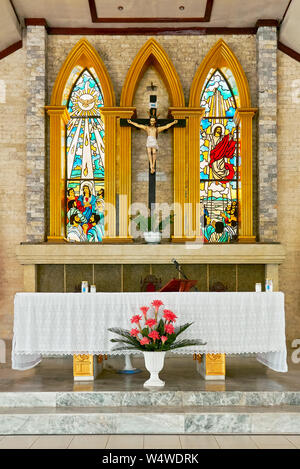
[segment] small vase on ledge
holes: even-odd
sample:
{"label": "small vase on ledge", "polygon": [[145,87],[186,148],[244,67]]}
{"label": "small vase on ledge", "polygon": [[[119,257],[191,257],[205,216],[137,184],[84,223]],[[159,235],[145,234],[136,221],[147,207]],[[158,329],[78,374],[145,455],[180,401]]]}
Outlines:
{"label": "small vase on ledge", "polygon": [[165,352],[159,352],[155,351],[153,352],[144,352],[145,365],[150,374],[150,378],[144,383],[144,387],[163,387],[166,383],[159,378],[159,373],[162,369],[164,365]]}
{"label": "small vase on ledge", "polygon": [[147,244],[159,244],[161,241],[161,233],[158,231],[150,231],[148,232],[144,232],[143,235],[145,240]]}

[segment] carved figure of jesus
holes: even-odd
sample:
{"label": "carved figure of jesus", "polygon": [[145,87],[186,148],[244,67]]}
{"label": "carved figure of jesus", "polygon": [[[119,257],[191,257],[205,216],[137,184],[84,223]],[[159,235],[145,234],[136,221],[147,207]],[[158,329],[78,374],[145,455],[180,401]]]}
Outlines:
{"label": "carved figure of jesus", "polygon": [[146,145],[147,153],[150,165],[150,170],[152,174],[155,173],[156,167],[156,162],[158,147],[157,141],[158,133],[168,129],[172,126],[178,123],[178,120],[175,120],[172,122],[163,126],[157,127],[155,122],[157,122],[155,117],[150,117],[150,125],[144,125],[136,123],[128,119],[127,122],[132,125],[147,132],[147,136],[148,134]]}

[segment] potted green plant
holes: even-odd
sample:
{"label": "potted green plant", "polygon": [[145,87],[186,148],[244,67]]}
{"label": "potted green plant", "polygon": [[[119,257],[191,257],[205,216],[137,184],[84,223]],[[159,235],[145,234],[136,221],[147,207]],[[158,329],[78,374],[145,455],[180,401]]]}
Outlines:
{"label": "potted green plant", "polygon": [[138,230],[142,232],[146,243],[152,244],[156,244],[160,243],[163,231],[169,224],[173,223],[174,215],[170,214],[163,219],[159,219],[158,215],[155,213],[147,217],[143,216],[140,212],[136,215],[130,217],[132,221],[136,224]]}
{"label": "potted green plant", "polygon": [[153,386],[164,386],[165,383],[159,378],[159,373],[163,367],[165,355],[166,351],[170,351],[187,346],[202,345],[206,344],[200,339],[187,339],[177,340],[179,335],[192,325],[192,323],[187,323],[181,326],[175,326],[177,316],[170,310],[164,309],[160,312],[160,308],[164,303],[160,300],[154,300],[151,304],[152,308],[143,305],[140,309],[143,315],[134,315],[131,319],[131,323],[136,326],[129,330],[118,328],[109,328],[108,330],[118,335],[120,337],[111,339],[111,342],[120,344],[112,349],[115,351],[129,351],[138,350],[143,351],[144,355],[146,369],[150,372],[150,379],[144,383],[144,387]]}

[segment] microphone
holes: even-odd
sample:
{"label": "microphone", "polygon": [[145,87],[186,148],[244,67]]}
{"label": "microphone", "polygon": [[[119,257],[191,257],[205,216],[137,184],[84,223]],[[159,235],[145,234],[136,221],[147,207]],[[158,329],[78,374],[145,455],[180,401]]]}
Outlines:
{"label": "microphone", "polygon": [[184,273],[181,267],[178,262],[177,262],[175,258],[173,258],[172,261],[174,264],[179,273],[187,280],[188,280],[188,279]]}
{"label": "microphone", "polygon": [[[179,273],[187,280],[188,280],[188,277],[186,276],[178,262],[177,262],[175,258],[174,259],[173,257],[172,262],[175,266]],[[196,286],[191,287],[196,291],[198,292],[198,290]]]}

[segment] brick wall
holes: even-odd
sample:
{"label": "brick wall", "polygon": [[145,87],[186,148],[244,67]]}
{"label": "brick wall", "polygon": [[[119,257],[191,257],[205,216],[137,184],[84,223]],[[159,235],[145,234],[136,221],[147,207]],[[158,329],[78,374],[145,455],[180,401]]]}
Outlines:
{"label": "brick wall", "polygon": [[26,84],[27,98],[26,121],[27,151],[26,164],[27,162],[27,170],[26,193],[27,235],[26,240],[30,242],[43,242],[45,239],[45,221],[46,217],[45,208],[45,196],[44,192],[45,184],[45,114],[44,107],[46,104],[46,64],[47,52],[46,54],[47,34],[44,26],[29,26],[26,30]]}
{"label": "brick wall", "polygon": [[274,27],[259,27],[257,33],[257,65],[258,87],[258,106],[259,110],[258,119],[258,132],[257,137],[258,141],[257,156],[258,165],[259,169],[258,174],[258,211],[259,241],[264,242],[277,242],[277,114],[276,110],[277,90],[277,29]]}
{"label": "brick wall", "polygon": [[[183,87],[186,103],[188,103],[190,87],[197,68],[209,51],[221,37],[216,35],[202,36],[169,36],[159,35],[154,38],[165,50],[175,67]],[[98,36],[87,36],[88,41],[95,47],[107,68],[111,78],[116,96],[117,105],[119,105],[121,91],[129,68],[134,58],[140,49],[151,36]],[[223,38],[240,61],[249,81],[252,103],[253,107],[257,105],[256,51],[256,39],[254,35],[231,35]],[[81,38],[81,36],[62,36],[50,35],[48,39],[48,95],[50,100],[51,94],[55,79],[65,59],[70,51]]]}
{"label": "brick wall", "polygon": [[[146,141],[147,137],[146,133],[137,129],[133,129],[132,134],[132,203],[142,203],[148,206],[148,157],[146,151]],[[172,130],[159,134],[158,143],[159,149],[157,153],[156,190],[156,203],[167,203],[171,205],[173,201],[173,162],[172,139]],[[148,118],[147,114],[149,107],[149,97],[150,93],[145,90],[152,82],[158,89],[154,92],[157,96],[159,118],[167,118],[168,114],[168,110],[171,105],[166,88],[160,76],[152,66],[146,72],[137,89],[133,105],[137,108],[137,115],[141,118]]]}
{"label": "brick wall", "polygon": [[1,174],[0,207],[0,338],[8,338],[12,337],[13,313],[13,299],[16,291],[23,291],[23,268],[16,259],[15,252],[16,246],[26,239],[26,203],[25,199],[26,185],[26,138],[25,125],[26,103],[26,88],[24,79],[25,73],[25,50],[21,49],[0,61],[0,85],[1,89],[0,110],[0,135],[1,141],[0,150]]}
{"label": "brick wall", "polygon": [[299,131],[300,115],[300,64],[279,50],[278,55],[278,234],[279,240],[286,248],[286,259],[280,268],[280,289],[285,292],[286,302],[287,335],[289,340],[300,337],[300,218],[300,135]]}

